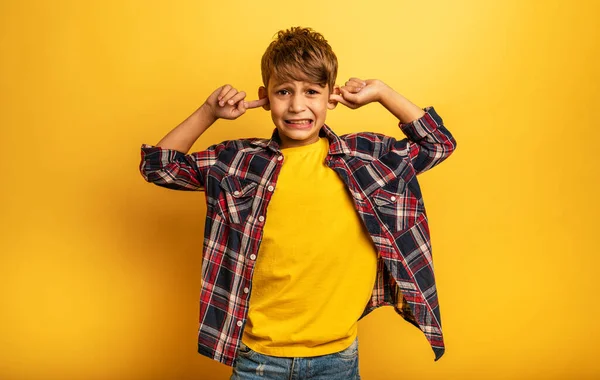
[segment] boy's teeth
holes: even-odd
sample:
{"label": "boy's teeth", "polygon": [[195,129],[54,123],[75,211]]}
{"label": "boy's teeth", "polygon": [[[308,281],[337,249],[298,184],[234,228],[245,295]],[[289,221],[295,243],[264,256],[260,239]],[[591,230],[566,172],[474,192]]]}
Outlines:
{"label": "boy's teeth", "polygon": [[295,121],[289,120],[291,121],[287,121],[290,123],[295,124],[306,124],[310,123],[310,120],[301,120]]}

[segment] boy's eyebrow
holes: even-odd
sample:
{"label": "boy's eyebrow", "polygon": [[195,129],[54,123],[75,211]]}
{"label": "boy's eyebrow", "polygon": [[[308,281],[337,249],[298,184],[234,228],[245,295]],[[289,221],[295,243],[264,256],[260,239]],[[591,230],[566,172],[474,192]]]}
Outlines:
{"label": "boy's eyebrow", "polygon": [[[321,85],[320,83],[304,82],[304,85],[308,87],[311,86],[318,86],[322,88],[326,87],[326,85]],[[275,88],[278,87],[293,84],[290,82],[283,82],[279,83],[275,82],[273,87]]]}

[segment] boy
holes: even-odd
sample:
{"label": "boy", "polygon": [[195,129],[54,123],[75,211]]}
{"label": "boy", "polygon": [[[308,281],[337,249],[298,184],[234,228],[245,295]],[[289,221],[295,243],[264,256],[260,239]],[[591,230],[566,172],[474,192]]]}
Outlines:
{"label": "boy", "polygon": [[[432,107],[421,109],[379,80],[350,79],[343,87],[336,86],[337,58],[324,37],[308,28],[295,27],[280,31],[263,55],[261,67],[264,86],[259,87],[259,100],[246,101],[246,93],[226,84],[214,91],[196,111],[154,146],[142,143],[140,172],[148,182],[172,189],[205,191],[207,207],[203,252],[198,353],[233,367],[232,379],[269,378],[359,379],[357,322],[377,307],[389,305],[403,318],[423,330],[438,360],[445,352],[434,277],[427,217],[416,175],[442,162],[456,149],[456,142]],[[401,140],[380,134],[367,132],[338,136],[325,124],[326,112],[335,108],[338,102],[352,109],[377,101],[398,118],[400,127],[407,137]],[[270,111],[275,128],[270,139],[254,138],[225,141],[198,152],[186,154],[199,136],[218,119],[236,119],[250,109],[260,107]]]}

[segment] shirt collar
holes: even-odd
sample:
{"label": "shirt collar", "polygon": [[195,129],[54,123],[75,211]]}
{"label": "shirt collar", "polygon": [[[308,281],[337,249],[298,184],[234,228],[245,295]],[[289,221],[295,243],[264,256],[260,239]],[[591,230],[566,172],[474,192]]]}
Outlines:
{"label": "shirt collar", "polygon": [[[350,155],[351,151],[346,142],[337,135],[331,128],[324,124],[319,131],[319,137],[326,137],[329,141],[329,148],[328,152],[330,155],[339,154],[345,154]],[[263,139],[259,139],[251,141],[252,145],[263,147],[277,153],[281,153],[280,149],[281,141],[277,128],[275,128],[272,133],[271,140]]]}

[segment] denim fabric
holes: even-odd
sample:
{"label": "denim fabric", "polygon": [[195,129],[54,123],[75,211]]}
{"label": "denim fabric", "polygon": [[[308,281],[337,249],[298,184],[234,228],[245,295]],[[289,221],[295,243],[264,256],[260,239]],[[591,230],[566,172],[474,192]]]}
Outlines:
{"label": "denim fabric", "polygon": [[233,371],[230,380],[313,380],[360,380],[358,354],[358,336],[349,347],[341,351],[332,354],[310,357],[278,357],[265,355],[252,350],[241,342],[237,357],[233,366]]}

